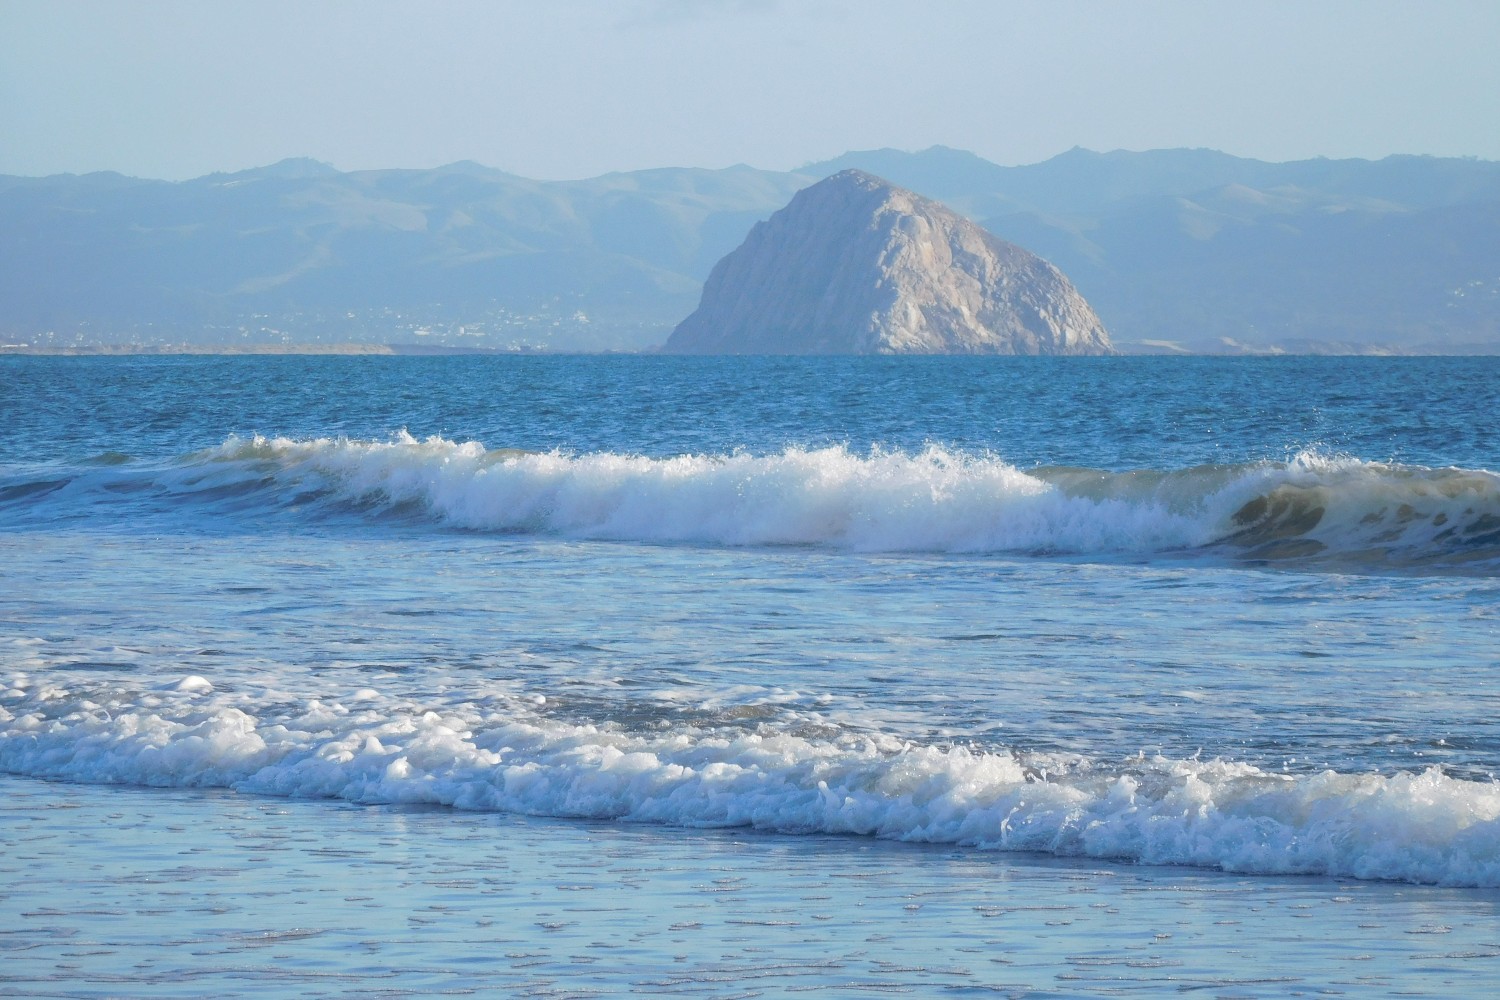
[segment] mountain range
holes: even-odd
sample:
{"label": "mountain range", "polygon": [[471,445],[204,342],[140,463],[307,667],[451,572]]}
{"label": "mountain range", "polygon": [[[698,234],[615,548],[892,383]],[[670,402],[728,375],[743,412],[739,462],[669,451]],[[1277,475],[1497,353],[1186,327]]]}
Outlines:
{"label": "mountain range", "polygon": [[1203,149],[1097,153],[1078,148],[1037,164],[1005,168],[961,150],[937,147],[921,152],[865,151],[792,170],[663,168],[573,181],[536,181],[468,162],[431,169],[344,172],[308,159],[174,183],[103,173],[0,180],[0,343],[56,349],[85,344],[391,343],[504,349],[635,350],[657,346],[695,307],[713,265],[798,191],[845,169],[862,170],[950,206],[997,236],[1039,254],[1062,270],[1099,314],[1117,347],[1128,351],[1270,351],[1488,353],[1500,352],[1500,162],[1416,156],[1267,163]]}

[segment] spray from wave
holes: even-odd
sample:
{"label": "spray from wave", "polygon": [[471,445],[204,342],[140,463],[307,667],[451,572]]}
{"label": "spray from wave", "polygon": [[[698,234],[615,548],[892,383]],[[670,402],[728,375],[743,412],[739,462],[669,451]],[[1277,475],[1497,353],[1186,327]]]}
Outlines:
{"label": "spray from wave", "polygon": [[101,501],[195,506],[220,513],[274,511],[414,520],[472,530],[607,540],[748,546],[807,545],[867,552],[1004,553],[1111,558],[1198,555],[1356,570],[1390,568],[1490,574],[1500,568],[1500,478],[1491,472],[1383,464],[1304,452],[1287,461],[1124,472],[1063,468],[1019,469],[992,455],[974,455],[931,446],[917,453],[788,448],[776,454],[686,455],[661,459],[612,453],[528,453],[403,434],[386,441],[364,442],[339,439],[233,438],[170,469],[150,471],[123,465],[14,479],[0,484],[0,518],[85,494]]}

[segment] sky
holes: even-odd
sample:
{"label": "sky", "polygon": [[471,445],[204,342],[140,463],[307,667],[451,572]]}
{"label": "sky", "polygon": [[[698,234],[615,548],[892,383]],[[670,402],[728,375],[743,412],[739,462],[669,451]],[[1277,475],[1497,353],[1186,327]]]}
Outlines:
{"label": "sky", "polygon": [[434,166],[465,159],[538,179],[570,179],[661,166],[793,168],[851,150],[951,145],[1005,165],[1037,162],[1078,145],[1095,150],[1206,147],[1265,160],[1422,154],[1500,159],[1500,2],[1475,0],[1424,3],[1381,0],[645,0],[424,0],[265,0],[213,3],[177,0],[0,0],[0,173],[34,176],[104,170],[175,180],[308,156],[344,170]]}

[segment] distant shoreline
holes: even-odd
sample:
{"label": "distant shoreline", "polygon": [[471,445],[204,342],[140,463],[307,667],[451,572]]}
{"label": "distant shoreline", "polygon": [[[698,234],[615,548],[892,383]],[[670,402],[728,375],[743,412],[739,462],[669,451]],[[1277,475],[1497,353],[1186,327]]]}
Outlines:
{"label": "distant shoreline", "polygon": [[220,345],[179,344],[171,345],[83,345],[64,347],[0,344],[0,356],[314,356],[425,356],[494,355],[530,355],[578,352],[555,352],[493,348],[400,344],[276,344]]}
{"label": "distant shoreline", "polygon": [[[195,356],[514,356],[657,355],[656,349],[594,351],[517,349],[415,344],[344,344],[162,345],[84,345],[65,347],[0,344],[0,356],[103,357]],[[1115,345],[1119,356],[1138,357],[1471,357],[1500,355],[1500,347],[1466,345],[1450,350],[1403,350],[1381,345],[1358,346],[1342,344],[1311,345],[1303,349],[1253,349],[1195,350],[1169,342],[1150,341]],[[946,356],[1001,357],[1006,355],[952,355]]]}

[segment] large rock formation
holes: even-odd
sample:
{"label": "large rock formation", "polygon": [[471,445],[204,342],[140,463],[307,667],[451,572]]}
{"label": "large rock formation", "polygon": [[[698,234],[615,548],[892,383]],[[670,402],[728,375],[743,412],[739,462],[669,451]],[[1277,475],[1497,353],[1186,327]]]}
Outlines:
{"label": "large rock formation", "polygon": [[667,352],[710,354],[1113,354],[1108,335],[1093,310],[1058,269],[1032,253],[1001,240],[938,203],[858,170],[845,170],[797,193],[786,207],[755,227],[740,246],[718,262],[706,283],[698,309],[676,328],[664,347]]}

